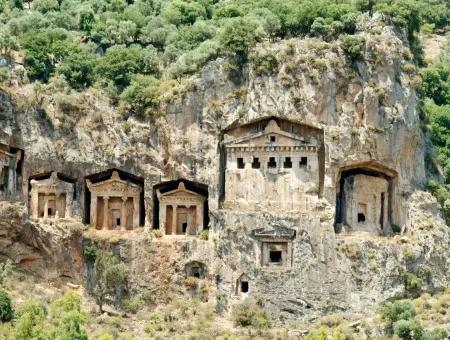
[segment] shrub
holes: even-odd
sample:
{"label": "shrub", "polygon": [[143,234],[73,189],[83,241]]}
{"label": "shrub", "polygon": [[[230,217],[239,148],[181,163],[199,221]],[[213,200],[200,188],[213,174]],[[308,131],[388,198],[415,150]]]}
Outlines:
{"label": "shrub", "polygon": [[264,328],[268,328],[270,324],[267,316],[262,307],[257,304],[251,299],[247,299],[243,302],[238,304],[233,308],[231,317],[234,322],[236,326],[247,327],[252,327],[260,329]]}
{"label": "shrub", "polygon": [[413,305],[410,300],[406,299],[404,300],[399,300],[392,303],[389,302],[383,306],[381,312],[382,318],[392,324],[400,320],[408,320],[413,317],[414,317],[416,313]]}
{"label": "shrub", "polygon": [[48,339],[50,336],[45,326],[45,320],[47,315],[47,311],[44,306],[37,302],[32,300],[27,300],[21,304],[17,310],[16,317],[13,340],[34,339]]}
{"label": "shrub", "polygon": [[11,303],[11,299],[9,295],[6,291],[2,290],[0,290],[0,321],[2,322],[6,322],[11,321],[14,315],[14,312]]}
{"label": "shrub", "polygon": [[7,259],[4,263],[0,263],[0,286],[3,285],[7,277],[11,274],[12,270],[12,264],[11,260]]}
{"label": "shrub", "polygon": [[399,234],[401,231],[401,227],[397,224],[392,223],[391,226],[391,230],[392,228],[393,233]]}
{"label": "shrub", "polygon": [[122,306],[123,310],[130,313],[135,314],[142,308],[143,304],[142,298],[140,295],[136,295],[128,299],[123,299],[122,302]]}
{"label": "shrub", "polygon": [[209,230],[203,230],[200,234],[200,239],[204,240],[208,240],[209,238]]}
{"label": "shrub", "polygon": [[134,76],[130,84],[121,95],[120,98],[122,102],[122,108],[134,115],[141,116],[141,117],[145,115],[150,116],[154,116],[154,111],[157,107],[159,103],[160,87],[160,81],[153,76],[139,75],[140,74]]}
{"label": "shrub", "polygon": [[261,55],[256,54],[252,55],[250,59],[253,65],[253,68],[257,76],[265,75],[269,75],[276,74],[278,71],[278,61],[275,55],[275,54],[269,52]]}
{"label": "shrub", "polygon": [[83,250],[84,256],[86,260],[87,261],[91,262],[95,262],[99,254],[99,250],[98,249],[94,244],[90,244],[90,245],[85,246]]}
{"label": "shrub", "polygon": [[364,51],[365,42],[364,38],[359,37],[350,35],[345,35],[341,38],[342,42],[342,47],[347,56],[351,59],[350,60],[354,62],[359,60],[362,59]]}
{"label": "shrub", "polygon": [[448,339],[449,334],[448,333],[445,329],[442,329],[438,328],[440,329],[436,329],[429,331],[425,331],[425,332],[422,337],[421,340],[441,340]]}
{"label": "shrub", "polygon": [[53,337],[57,339],[84,340],[88,340],[87,334],[83,327],[85,320],[85,316],[81,309],[81,301],[80,296],[72,292],[66,294],[61,298],[53,302],[50,309],[52,318],[52,324],[56,327],[53,331]]}
{"label": "shrub", "polygon": [[407,340],[421,340],[424,333],[424,329],[423,328],[418,321],[414,320],[397,320],[393,325],[393,330],[394,334],[398,336],[400,339]]}

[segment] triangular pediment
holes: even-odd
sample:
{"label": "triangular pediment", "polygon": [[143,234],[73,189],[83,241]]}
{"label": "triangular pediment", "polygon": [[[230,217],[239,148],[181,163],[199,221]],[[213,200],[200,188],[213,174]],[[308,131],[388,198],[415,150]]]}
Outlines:
{"label": "triangular pediment", "polygon": [[139,185],[120,179],[119,175],[117,171],[113,171],[111,178],[97,183],[91,183],[88,179],[87,182],[88,188],[92,191],[97,193],[108,192],[116,193],[118,194],[128,192],[135,193],[139,193],[143,190]]}
{"label": "triangular pediment", "polygon": [[186,189],[184,183],[182,182],[181,181],[177,189],[167,192],[163,193],[159,193],[158,196],[161,198],[188,198],[204,200],[205,198],[204,196],[195,192]]}
{"label": "triangular pediment", "polygon": [[[275,120],[271,120],[267,126],[264,131],[259,132],[242,136],[226,142],[226,146],[290,146],[311,145],[315,145],[315,144],[305,140],[306,139],[302,136],[281,130]],[[271,138],[276,139],[273,142]]]}

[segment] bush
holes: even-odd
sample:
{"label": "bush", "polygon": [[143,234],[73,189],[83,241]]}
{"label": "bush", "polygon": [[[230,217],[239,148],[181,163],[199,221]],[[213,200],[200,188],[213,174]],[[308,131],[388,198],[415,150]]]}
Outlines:
{"label": "bush", "polygon": [[400,320],[408,320],[413,317],[414,317],[416,313],[413,305],[410,300],[404,299],[406,300],[399,300],[392,303],[389,302],[382,307],[381,312],[382,318],[392,324]]}
{"label": "bush", "polygon": [[278,71],[278,61],[276,57],[273,53],[264,53],[266,54],[258,55],[256,54],[251,56],[251,61],[253,65],[253,68],[257,76],[265,75],[269,75],[276,74]]}
{"label": "bush", "polygon": [[123,310],[127,312],[132,314],[136,314],[142,307],[143,305],[143,301],[141,296],[139,294],[128,299],[123,299],[122,302],[122,306]]}
{"label": "bush", "polygon": [[435,329],[431,331],[425,331],[425,332],[422,337],[421,340],[441,340],[448,339],[449,334],[448,333],[445,329]]}
{"label": "bush", "polygon": [[398,336],[400,339],[407,340],[421,340],[424,333],[424,329],[423,328],[418,321],[414,320],[397,320],[393,325],[393,330],[394,334]]}
{"label": "bush", "polygon": [[46,339],[51,338],[45,325],[45,320],[47,315],[47,311],[44,306],[37,302],[33,300],[27,300],[21,304],[17,310],[16,317],[14,332],[14,340],[35,339]]}
{"label": "bush", "polygon": [[257,305],[254,301],[250,299],[246,299],[245,301],[235,306],[232,311],[232,319],[236,326],[247,327],[252,327],[260,329],[267,328],[269,327],[270,323],[268,318],[261,306]]}
{"label": "bush", "polygon": [[341,38],[342,42],[342,47],[347,56],[349,57],[352,62],[354,62],[362,59],[364,51],[365,42],[364,38],[349,35],[345,35]]}
{"label": "bush", "polygon": [[122,102],[123,109],[129,111],[131,114],[143,117],[146,115],[150,117],[155,115],[155,110],[159,104],[160,88],[160,81],[153,76],[139,75],[140,74],[134,76],[130,84],[121,95],[120,98]]}
{"label": "bush", "polygon": [[3,322],[7,322],[11,321],[14,315],[14,312],[11,303],[11,299],[9,295],[6,291],[2,290],[0,290],[0,321]]}

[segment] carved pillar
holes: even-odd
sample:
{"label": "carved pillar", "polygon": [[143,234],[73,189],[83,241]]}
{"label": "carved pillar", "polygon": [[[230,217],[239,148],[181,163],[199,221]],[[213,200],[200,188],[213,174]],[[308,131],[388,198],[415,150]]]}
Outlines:
{"label": "carved pillar", "polygon": [[154,230],[156,228],[158,228],[165,233],[166,233],[166,229],[165,231],[166,225],[167,209],[167,205],[163,203],[160,203],[159,212],[159,226],[153,226]]}
{"label": "carved pillar", "polygon": [[92,193],[91,195],[90,210],[90,220],[91,224],[95,229],[97,226],[97,206],[98,198],[96,194]]}
{"label": "carved pillar", "polygon": [[195,234],[196,228],[196,226],[192,224],[195,220],[191,210],[191,206],[190,205],[186,205],[187,213],[187,226],[186,230],[185,235],[188,235]]}
{"label": "carved pillar", "polygon": [[126,230],[127,228],[127,219],[126,208],[126,204],[128,197],[122,197],[121,214],[121,230]]}
{"label": "carved pillar", "polygon": [[39,218],[39,194],[37,190],[33,190],[31,191],[30,204],[31,216],[34,218]]}
{"label": "carved pillar", "polygon": [[109,197],[105,195],[104,200],[103,219],[102,229],[105,230],[109,229]]}
{"label": "carved pillar", "polygon": [[132,223],[133,229],[139,227],[139,196],[134,196],[133,199],[133,225]]}
{"label": "carved pillar", "polygon": [[72,203],[73,191],[70,190],[66,192],[65,201],[65,210],[64,214],[65,218],[70,218],[72,214]]}
{"label": "carved pillar", "polygon": [[196,215],[197,213],[196,219],[197,227],[196,227],[198,235],[203,229],[203,224],[204,226],[203,219],[203,203],[196,205]]}
{"label": "carved pillar", "polygon": [[44,196],[44,218],[48,218],[48,201],[49,197],[46,193]]}
{"label": "carved pillar", "polygon": [[171,206],[173,207],[172,224],[171,234],[173,235],[176,234],[177,228],[177,206],[178,205],[174,204]]}
{"label": "carved pillar", "polygon": [[17,163],[14,155],[10,160],[8,168],[8,186],[7,190],[8,196],[9,198],[14,199],[15,198],[16,186],[16,171],[15,171]]}

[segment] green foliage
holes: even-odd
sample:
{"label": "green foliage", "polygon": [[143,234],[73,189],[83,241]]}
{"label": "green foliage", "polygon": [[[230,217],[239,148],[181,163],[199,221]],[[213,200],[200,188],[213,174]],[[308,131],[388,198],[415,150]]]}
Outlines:
{"label": "green foliage", "polygon": [[45,307],[39,303],[33,300],[27,300],[20,305],[16,312],[16,316],[13,340],[33,339],[49,339],[50,335],[45,325],[45,320],[47,316],[47,311]]}
{"label": "green foliage", "polygon": [[93,244],[88,244],[90,245],[86,245],[83,249],[83,253],[86,260],[86,261],[94,263],[99,255],[99,251],[97,247]]}
{"label": "green foliage", "polygon": [[439,328],[429,331],[425,331],[423,335],[422,336],[421,340],[441,340],[448,339],[449,334],[448,333],[445,329],[441,329]]}
{"label": "green foliage", "polygon": [[398,336],[400,339],[407,340],[418,340],[422,339],[424,332],[423,328],[418,321],[414,320],[402,320],[404,319],[396,321],[393,325],[393,330],[394,334]]}
{"label": "green foliage", "polygon": [[253,300],[248,298],[241,303],[234,306],[231,317],[236,326],[247,327],[251,327],[259,329],[268,328],[270,324],[269,320],[265,312],[262,307]]}
{"label": "green foliage", "polygon": [[58,65],[57,72],[62,75],[63,75],[70,86],[75,89],[82,89],[91,86],[94,80],[94,68],[97,57],[92,53],[86,50],[76,47],[70,50],[69,50],[67,55],[64,60],[59,67]]}
{"label": "green foliage", "polygon": [[81,309],[81,301],[80,296],[72,292],[53,302],[50,308],[52,318],[51,321],[54,326],[53,337],[59,340],[86,340],[88,339],[86,331],[82,328],[85,322],[85,316]]}
{"label": "green foliage", "polygon": [[433,100],[435,104],[440,105],[450,105],[450,65],[440,64],[442,63],[437,63],[421,70],[421,75],[423,80],[422,84],[421,93],[422,96],[429,98]]}
{"label": "green foliage", "polygon": [[94,266],[94,274],[95,280],[94,293],[97,305],[98,305],[101,312],[103,311],[103,306],[107,299],[114,297],[116,307],[119,307],[121,298],[120,294],[127,277],[127,268],[125,264],[119,262],[117,258],[111,254],[102,254],[97,257]]}
{"label": "green foliage", "polygon": [[269,52],[261,55],[257,54],[252,55],[250,59],[254,70],[256,74],[260,76],[263,75],[270,75],[278,73],[278,60],[274,54]]}
{"label": "green foliage", "polygon": [[2,286],[5,282],[7,278],[12,272],[13,267],[12,266],[12,261],[8,259],[5,262],[1,263],[0,264],[0,286]]}
{"label": "green foliage", "polygon": [[350,60],[354,62],[362,59],[364,51],[365,43],[364,39],[358,36],[344,35],[342,38],[342,47],[347,56],[351,59]]}
{"label": "green foliage", "polygon": [[11,299],[9,295],[6,291],[0,289],[0,322],[6,322],[11,321],[14,315],[14,313],[11,302]]}
{"label": "green foliage", "polygon": [[123,299],[122,302],[122,306],[123,310],[127,312],[132,314],[136,314],[143,306],[143,301],[141,296],[140,295],[136,295],[128,299]]}
{"label": "green foliage", "polygon": [[123,104],[123,108],[132,114],[140,116],[146,115],[151,116],[155,116],[155,110],[159,102],[160,88],[160,80],[154,78],[156,77],[137,74],[133,78],[130,84],[121,95],[120,98]]}
{"label": "green foliage", "polygon": [[415,316],[416,314],[414,307],[410,300],[404,299],[406,300],[399,300],[392,303],[390,302],[386,303],[381,309],[381,314],[382,318],[392,324],[400,320],[408,320]]}
{"label": "green foliage", "polygon": [[209,238],[209,230],[203,230],[200,234],[200,239],[204,240],[208,240]]}

